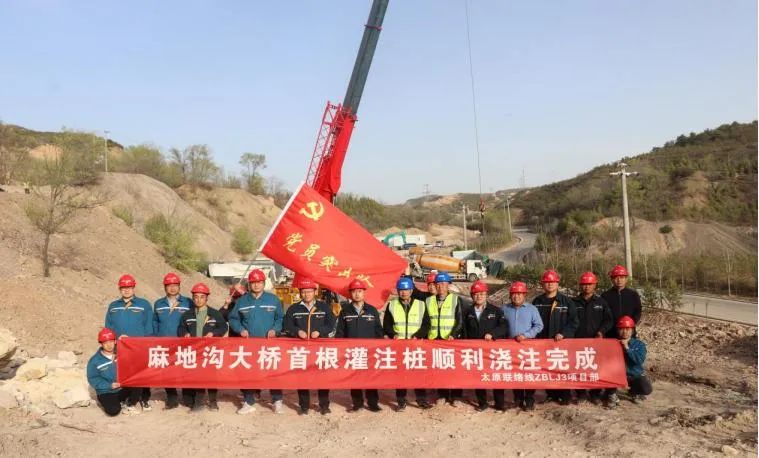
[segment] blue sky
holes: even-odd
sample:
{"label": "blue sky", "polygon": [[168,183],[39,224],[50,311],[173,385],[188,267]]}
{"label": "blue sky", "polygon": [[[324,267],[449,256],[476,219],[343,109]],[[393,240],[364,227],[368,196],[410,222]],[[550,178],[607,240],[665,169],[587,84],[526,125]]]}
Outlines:
{"label": "blue sky", "polygon": [[[151,142],[165,149],[197,143],[210,144],[218,161],[231,171],[243,151],[265,153],[269,164],[264,174],[278,176],[292,189],[304,178],[326,100],[342,101],[371,2],[367,0],[257,1],[108,1],[0,0],[0,39],[4,45],[0,78],[0,120],[34,129],[57,130],[63,126],[85,130],[110,130],[114,139],[126,145]],[[757,6],[755,1],[520,1],[470,0],[471,31],[484,192],[517,186],[524,167],[528,186],[572,177],[596,165],[646,151],[683,133],[757,118]],[[425,183],[433,193],[478,192],[463,0],[391,0],[359,113],[359,120],[345,164],[343,189],[393,203],[421,195]]]}

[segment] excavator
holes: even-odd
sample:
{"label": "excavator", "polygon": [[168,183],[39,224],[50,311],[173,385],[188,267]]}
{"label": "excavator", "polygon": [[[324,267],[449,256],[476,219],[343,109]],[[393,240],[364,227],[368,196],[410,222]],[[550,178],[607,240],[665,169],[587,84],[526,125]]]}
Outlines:
{"label": "excavator", "polygon": [[[333,203],[341,184],[341,171],[355,125],[359,106],[378,41],[389,0],[373,0],[351,76],[342,104],[334,104],[328,100],[325,108],[306,177],[306,183]],[[279,286],[274,289],[285,307],[298,300],[296,290],[289,286]],[[321,297],[331,302],[335,314],[339,313],[339,305],[335,299],[335,295],[323,289]]]}

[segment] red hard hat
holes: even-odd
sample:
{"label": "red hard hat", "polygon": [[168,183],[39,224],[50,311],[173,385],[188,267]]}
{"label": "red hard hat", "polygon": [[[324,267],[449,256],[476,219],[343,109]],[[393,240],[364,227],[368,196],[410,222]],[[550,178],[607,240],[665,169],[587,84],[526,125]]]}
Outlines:
{"label": "red hard hat", "polygon": [[434,273],[429,273],[426,278],[426,284],[435,283],[436,274]]}
{"label": "red hard hat", "polygon": [[246,291],[246,290],[245,286],[239,283],[232,285],[229,288],[230,295],[234,298],[238,298],[242,296]]}
{"label": "red hard hat", "polygon": [[516,293],[524,293],[526,294],[528,292],[527,287],[525,283],[518,281],[514,281],[516,282],[513,282],[509,290],[510,295],[511,294]]}
{"label": "red hard hat", "polygon": [[98,342],[101,343],[111,340],[116,340],[116,337],[115,332],[108,328],[102,328],[98,334]]}
{"label": "red hard hat", "polygon": [[620,276],[629,276],[629,274],[626,268],[625,267],[620,265],[616,265],[609,273],[609,276],[612,278]]}
{"label": "red hard hat", "polygon": [[367,286],[365,282],[359,279],[355,279],[349,283],[348,290],[350,291],[358,289],[362,289],[366,290]]}
{"label": "red hard hat", "polygon": [[478,280],[474,282],[471,286],[470,291],[471,295],[474,295],[475,293],[484,292],[488,292],[488,285],[483,282]]}
{"label": "red hard hat", "polygon": [[265,273],[261,270],[259,269],[255,269],[251,271],[250,272],[248,276],[248,281],[252,283],[252,282],[256,282],[265,281],[266,279]]}
{"label": "red hard hat", "polygon": [[118,283],[118,287],[120,288],[135,287],[136,285],[136,281],[134,277],[129,274],[124,274],[119,278]]}
{"label": "red hard hat", "polygon": [[192,287],[191,292],[192,293],[200,293],[208,295],[210,295],[210,290],[208,286],[204,283],[197,283]]}
{"label": "red hard hat", "polygon": [[541,282],[543,283],[558,282],[560,281],[560,277],[558,273],[556,271],[552,270],[546,270],[543,274],[541,278]]}
{"label": "red hard hat", "polygon": [[580,285],[591,284],[596,284],[598,283],[596,275],[592,272],[586,272],[581,275],[579,282]]}
{"label": "red hard hat", "polygon": [[297,288],[302,290],[303,289],[315,289],[317,288],[317,284],[310,278],[301,278],[299,281]]}
{"label": "red hard hat", "polygon": [[181,282],[180,278],[177,274],[173,272],[169,272],[164,276],[163,281],[164,286],[175,284],[180,284]]}
{"label": "red hard hat", "polygon": [[626,316],[621,316],[617,322],[616,327],[619,328],[634,328],[635,326],[635,322],[632,317]]}

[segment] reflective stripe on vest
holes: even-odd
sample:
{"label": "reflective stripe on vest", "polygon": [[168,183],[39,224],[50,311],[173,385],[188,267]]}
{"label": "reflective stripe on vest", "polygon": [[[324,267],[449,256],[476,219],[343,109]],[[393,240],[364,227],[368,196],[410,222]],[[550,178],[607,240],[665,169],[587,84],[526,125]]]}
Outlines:
{"label": "reflective stripe on vest", "polygon": [[440,307],[438,305],[437,296],[430,296],[428,299],[428,313],[430,318],[431,326],[428,336],[429,339],[436,339],[439,337],[446,340],[450,335],[455,325],[455,308],[458,301],[456,294],[448,294]]}
{"label": "reflective stripe on vest", "polygon": [[407,316],[405,310],[399,299],[396,298],[390,302],[389,310],[393,318],[394,324],[393,329],[398,339],[410,339],[421,327],[425,309],[425,303],[418,300],[412,299]]}

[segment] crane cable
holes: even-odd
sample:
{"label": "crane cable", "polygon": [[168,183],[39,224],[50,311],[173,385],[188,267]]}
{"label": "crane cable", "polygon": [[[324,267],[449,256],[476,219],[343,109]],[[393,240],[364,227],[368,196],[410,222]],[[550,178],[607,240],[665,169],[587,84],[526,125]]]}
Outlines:
{"label": "crane cable", "polygon": [[482,183],[480,159],[479,136],[478,122],[476,104],[476,98],[473,68],[471,42],[470,31],[469,0],[464,0],[466,23],[466,32],[468,56],[472,103],[473,122],[474,126],[476,159],[478,180],[479,198],[479,209],[481,217],[482,227],[482,233],[484,236],[484,203],[482,195]]}

